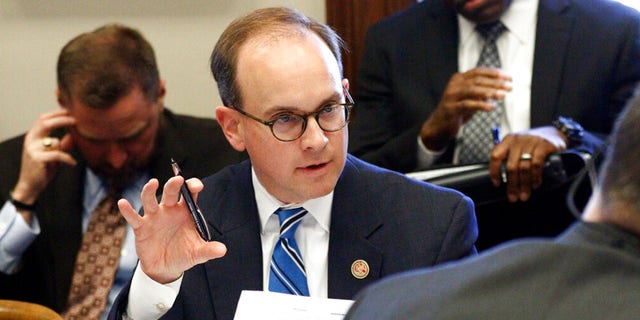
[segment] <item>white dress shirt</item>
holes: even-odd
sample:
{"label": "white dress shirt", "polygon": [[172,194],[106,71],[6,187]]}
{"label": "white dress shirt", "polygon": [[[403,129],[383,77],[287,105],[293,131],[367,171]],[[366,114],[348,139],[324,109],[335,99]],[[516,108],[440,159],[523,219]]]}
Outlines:
{"label": "white dress shirt", "polygon": [[[305,266],[310,297],[328,298],[328,255],[330,216],[333,197],[333,192],[325,196],[299,204],[284,204],[271,195],[267,191],[259,181],[252,168],[252,178],[260,222],[261,230],[263,273],[263,290],[268,291],[271,257],[275,246],[279,238],[279,219],[274,213],[277,209],[283,207],[287,208],[304,207],[309,213],[304,216],[295,234],[295,239],[301,252]],[[128,317],[136,320],[159,319],[174,303],[180,288],[182,277],[171,283],[163,285],[152,280],[138,267],[134,274],[128,300],[127,313]]]}
{"label": "white dress shirt", "polygon": [[[538,4],[539,0],[514,0],[510,6],[500,19],[507,29],[496,41],[501,62],[501,69],[512,77],[513,90],[506,95],[504,103],[505,111],[500,128],[501,138],[511,132],[516,132],[530,129],[530,111],[532,72],[533,68]],[[459,72],[465,72],[475,68],[484,43],[482,36],[475,30],[476,24],[458,14],[459,37],[458,54],[458,66]],[[418,136],[418,162],[420,167],[427,167],[435,162],[439,156],[443,154],[444,150],[436,151],[428,150]],[[458,163],[458,147],[454,152],[454,163]],[[462,135],[462,128],[457,135]]]}

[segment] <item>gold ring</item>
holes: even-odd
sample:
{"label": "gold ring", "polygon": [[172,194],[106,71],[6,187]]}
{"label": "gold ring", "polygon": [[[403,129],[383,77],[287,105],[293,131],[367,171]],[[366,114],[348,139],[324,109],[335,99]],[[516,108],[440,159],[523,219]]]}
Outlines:
{"label": "gold ring", "polygon": [[50,137],[46,137],[42,139],[42,144],[45,149],[48,149],[52,147],[54,140],[54,139]]}
{"label": "gold ring", "polygon": [[525,161],[530,161],[532,158],[532,154],[530,153],[522,153],[520,156],[520,160]]}

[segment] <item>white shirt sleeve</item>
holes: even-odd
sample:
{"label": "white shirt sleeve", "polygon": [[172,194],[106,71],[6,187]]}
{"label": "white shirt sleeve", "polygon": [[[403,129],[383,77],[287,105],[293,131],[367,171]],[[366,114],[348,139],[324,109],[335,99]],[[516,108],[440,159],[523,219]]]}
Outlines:
{"label": "white shirt sleeve", "polygon": [[28,225],[22,216],[11,202],[7,201],[0,211],[0,272],[7,274],[12,274],[18,271],[22,260],[22,256],[27,249],[33,242],[40,233],[40,228],[38,220],[34,213],[31,225]]}
{"label": "white shirt sleeve", "polygon": [[426,148],[419,135],[417,138],[418,149],[417,154],[417,163],[418,169],[425,169],[432,165],[438,158],[445,152],[446,148],[442,150],[438,151],[432,151]]}
{"label": "white shirt sleeve", "polygon": [[158,319],[162,316],[172,307],[179,292],[183,276],[173,282],[166,284],[161,284],[148,277],[142,270],[139,263],[134,272],[129,293],[125,319],[145,320]]}

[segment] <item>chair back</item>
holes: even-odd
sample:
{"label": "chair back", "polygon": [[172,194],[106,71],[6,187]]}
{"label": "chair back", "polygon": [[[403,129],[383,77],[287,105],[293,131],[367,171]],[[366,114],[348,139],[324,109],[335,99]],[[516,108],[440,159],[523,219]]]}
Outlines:
{"label": "chair back", "polygon": [[45,306],[39,304],[27,302],[11,300],[4,300],[0,299],[0,320],[62,320],[63,318],[55,311]]}

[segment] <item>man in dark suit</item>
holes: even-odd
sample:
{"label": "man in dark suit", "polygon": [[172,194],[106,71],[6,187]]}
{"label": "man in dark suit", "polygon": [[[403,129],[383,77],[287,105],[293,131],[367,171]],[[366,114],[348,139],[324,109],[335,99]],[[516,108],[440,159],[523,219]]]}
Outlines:
{"label": "man in dark suit", "polygon": [[[172,157],[183,166],[185,174],[197,176],[208,175],[231,163],[239,162],[244,156],[229,147],[219,126],[213,119],[204,119],[174,114],[164,107],[165,86],[159,75],[152,47],[138,31],[121,25],[108,25],[74,38],[63,48],[59,57],[57,94],[61,109],[40,115],[28,133],[0,143],[0,200],[3,205],[0,215],[0,298],[22,300],[43,304],[61,313],[67,310],[74,266],[91,213],[105,193],[114,190],[140,207],[139,192],[150,175],[164,181],[173,175],[170,165]],[[130,276],[137,262],[132,230],[123,245],[107,308]]]}
{"label": "man in dark suit", "polygon": [[119,203],[121,212],[134,229],[140,261],[128,292],[123,290],[109,318],[120,319],[125,313],[133,319],[232,319],[242,290],[282,291],[273,284],[283,277],[274,271],[280,266],[276,253],[279,249],[278,216],[273,213],[284,207],[306,211],[294,236],[299,251],[298,268],[306,272],[295,288],[306,287],[311,297],[350,299],[365,285],[393,273],[458,259],[475,253],[476,226],[471,200],[455,191],[430,185],[366,163],[347,154],[347,123],[353,102],[348,93],[348,81],[342,77],[339,37],[327,26],[311,20],[293,9],[270,8],[258,10],[236,20],[223,32],[212,54],[211,66],[224,104],[216,109],[216,115],[230,144],[237,150],[247,150],[251,160],[227,168],[203,180],[192,179],[187,182],[198,201],[213,235],[213,242],[204,242],[196,231],[189,213],[178,194],[184,182],[179,176],[165,183],[160,203],[154,195],[160,184],[153,179],[144,187],[142,195],[145,215],[141,217],[123,199]]}
{"label": "man in dark suit", "polygon": [[[460,164],[465,125],[478,114],[493,111],[495,99],[504,101],[504,112],[497,124],[501,128],[502,140],[486,158],[490,165],[491,182],[496,186],[504,186],[509,201],[523,203],[477,206],[477,213],[480,230],[479,248],[484,248],[516,236],[535,235],[553,235],[564,229],[571,220],[564,202],[565,189],[543,191],[543,174],[544,163],[550,154],[573,149],[592,156],[602,144],[601,137],[609,133],[614,119],[640,79],[640,16],[637,11],[612,1],[540,0],[536,1],[484,0],[471,2],[464,0],[427,0],[372,26],[369,30],[359,75],[358,106],[351,129],[350,152],[366,161],[401,172],[417,171],[442,164]],[[482,39],[475,27],[500,21],[506,29],[496,41],[502,68],[477,68],[476,64],[482,48]],[[507,173],[506,185],[501,179],[500,167],[504,162]],[[585,129],[580,137],[576,123]]]}
{"label": "man in dark suit", "polygon": [[601,171],[598,185],[579,221],[554,240],[518,240],[464,261],[428,270],[411,272],[379,283],[363,291],[345,318],[349,320],[423,319],[636,319],[640,313],[640,234],[640,149],[636,146],[640,135],[640,96],[636,96],[620,115],[614,129],[608,155]]}

